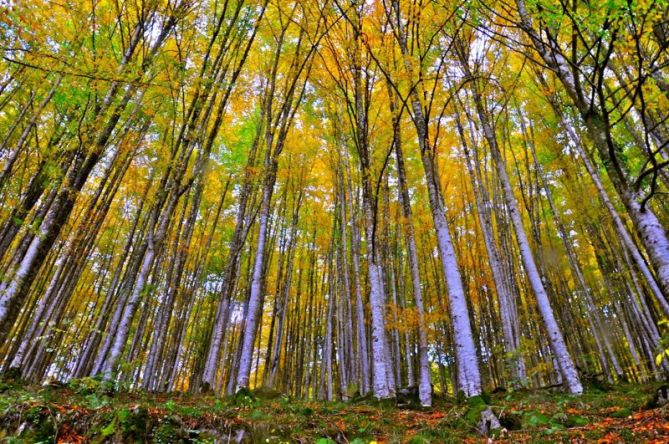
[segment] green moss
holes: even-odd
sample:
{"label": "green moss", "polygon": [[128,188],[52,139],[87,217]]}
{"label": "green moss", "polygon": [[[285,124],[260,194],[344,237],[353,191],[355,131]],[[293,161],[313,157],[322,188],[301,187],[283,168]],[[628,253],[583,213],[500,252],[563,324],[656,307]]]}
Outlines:
{"label": "green moss", "polygon": [[152,435],[153,441],[157,444],[184,443],[190,442],[188,433],[179,422],[175,421],[170,418],[167,418],[155,428]]}
{"label": "green moss", "polygon": [[415,435],[408,440],[408,444],[427,444],[431,443],[431,440],[424,436],[420,435]]}
{"label": "green moss", "polygon": [[20,368],[9,368],[0,374],[0,381],[4,382],[8,384],[20,384],[23,382]]}
{"label": "green moss", "polygon": [[250,414],[248,417],[253,420],[258,421],[260,421],[268,419],[270,417],[263,411],[258,409],[254,409]]}
{"label": "green moss", "polygon": [[25,415],[25,419],[27,426],[22,432],[19,437],[30,442],[47,442],[55,440],[57,431],[55,419],[49,410],[47,406],[34,406],[27,411]]}
{"label": "green moss", "polygon": [[546,415],[542,413],[535,411],[528,411],[523,414],[522,419],[522,428],[535,428],[541,426],[546,426],[550,424],[550,418]]}
{"label": "green moss", "polygon": [[481,413],[489,407],[482,395],[467,398],[467,406],[468,408],[465,414],[465,420],[469,425],[474,426],[479,422],[481,418]]}
{"label": "green moss", "polygon": [[247,388],[242,388],[234,394],[231,400],[234,405],[241,406],[252,406],[258,404],[257,400],[251,391]]}
{"label": "green moss", "polygon": [[185,416],[189,417],[198,418],[202,417],[203,413],[201,409],[199,407],[195,406],[177,406],[176,410],[181,416]]}
{"label": "green moss", "polygon": [[147,409],[143,407],[137,407],[130,409],[125,407],[115,411],[112,417],[104,416],[107,418],[104,424],[99,430],[99,441],[101,442],[108,438],[113,436],[125,442],[146,442],[150,433],[151,427],[151,420]]}
{"label": "green moss", "polygon": [[610,414],[611,417],[618,418],[624,418],[631,415],[633,412],[629,408],[623,407],[615,411]]}
{"label": "green moss", "polygon": [[570,427],[581,427],[586,425],[590,422],[587,417],[575,415],[570,415],[565,426]]}
{"label": "green moss", "polygon": [[110,396],[116,392],[116,387],[114,381],[105,380],[99,376],[87,377],[70,380],[67,384],[67,387],[74,391],[76,394],[85,395],[97,394]]}

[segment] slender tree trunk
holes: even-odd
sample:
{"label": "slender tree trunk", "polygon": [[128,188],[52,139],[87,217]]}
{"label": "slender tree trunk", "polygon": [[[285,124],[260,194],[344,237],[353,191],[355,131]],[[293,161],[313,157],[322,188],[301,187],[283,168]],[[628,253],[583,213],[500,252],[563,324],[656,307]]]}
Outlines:
{"label": "slender tree trunk", "polygon": [[395,99],[391,97],[391,112],[393,112],[394,128],[395,155],[397,164],[397,168],[399,196],[402,208],[408,257],[408,263],[411,275],[414,303],[416,307],[418,318],[419,381],[419,396],[421,404],[426,407],[432,405],[432,384],[430,372],[430,364],[428,356],[427,330],[421,285],[422,283],[419,268],[419,262],[416,245],[411,205],[406,176],[400,129],[400,116],[395,114],[396,103]]}
{"label": "slender tree trunk", "polygon": [[669,292],[669,236],[653,211],[648,205],[642,206],[639,193],[632,190],[615,158],[610,155],[616,151],[616,144],[601,109],[597,104],[591,102],[580,93],[579,85],[569,64],[559,50],[544,42],[536,33],[524,0],[516,0],[522,28],[529,38],[542,59],[555,73],[579,111],[589,135],[605,165],[614,186],[624,204],[657,275],[657,280],[662,292],[655,295],[665,312],[669,316],[669,304],[665,298]]}
{"label": "slender tree trunk", "polygon": [[[256,252],[246,318],[244,323],[238,371],[236,378],[236,391],[249,387],[249,382],[255,334],[259,320],[262,313],[263,296],[265,280],[266,239],[271,211],[271,200],[276,179],[277,161],[269,157],[266,167],[265,176],[263,183],[261,207],[259,217],[259,231],[255,250]],[[266,149],[272,150],[271,143]]]}
{"label": "slender tree trunk", "polygon": [[[550,340],[552,350],[559,366],[559,369],[570,392],[576,394],[582,393],[583,389],[574,363],[568,350],[561,330],[556,319],[532,252],[523,224],[511,183],[506,170],[505,162],[499,149],[494,131],[490,124],[487,113],[483,108],[483,101],[475,84],[471,89],[484,136],[491,151],[491,155],[496,167],[498,177],[501,183],[510,218],[514,229],[525,271],[536,298],[538,306]],[[471,76],[466,59],[461,58],[461,63],[467,75]]]}
{"label": "slender tree trunk", "polygon": [[505,351],[513,357],[513,363],[514,375],[520,384],[526,377],[524,361],[519,349],[520,345],[520,340],[514,327],[514,322],[517,322],[517,313],[514,295],[505,276],[500,257],[500,253],[495,242],[490,211],[491,204],[488,193],[483,182],[478,159],[478,153],[476,149],[470,153],[459,116],[456,116],[456,124],[465,153],[466,167],[471,180],[477,206],[477,212],[490,267],[497,292],[504,339]]}

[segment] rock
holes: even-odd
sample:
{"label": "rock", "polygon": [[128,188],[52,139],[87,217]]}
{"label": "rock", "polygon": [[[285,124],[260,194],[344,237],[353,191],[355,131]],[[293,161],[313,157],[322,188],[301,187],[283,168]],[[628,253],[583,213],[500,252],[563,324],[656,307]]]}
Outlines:
{"label": "rock", "polygon": [[583,370],[577,366],[582,384],[586,389],[595,390],[606,392],[612,390],[611,384],[607,381],[605,376],[603,372],[597,373],[593,373],[587,370]]}
{"label": "rock", "polygon": [[398,407],[420,406],[420,400],[419,391],[418,387],[414,386],[410,386],[408,387],[400,388],[396,393]]}
{"label": "rock", "polygon": [[657,404],[658,408],[659,407],[666,405],[669,401],[669,387],[665,385],[665,386],[660,387],[656,392],[655,400]]}
{"label": "rock", "polygon": [[66,387],[65,383],[53,377],[49,377],[43,382],[42,386],[45,387],[53,388],[58,389]]}
{"label": "rock", "polygon": [[477,426],[479,433],[485,436],[487,436],[492,432],[501,428],[500,422],[489,406],[480,412],[480,420]]}
{"label": "rock", "polygon": [[500,414],[499,421],[502,427],[508,430],[519,430],[522,428],[522,424],[521,415],[517,414],[509,413],[508,411],[504,411],[504,412]]}
{"label": "rock", "polygon": [[655,408],[662,407],[669,404],[669,386],[664,385],[655,390],[655,391],[652,399],[647,403],[646,408]]}
{"label": "rock", "polygon": [[2,380],[8,382],[17,382],[21,381],[22,377],[22,373],[20,368],[16,367],[11,367],[7,369],[0,375]]}
{"label": "rock", "polygon": [[235,435],[234,439],[236,443],[242,443],[247,433],[246,430],[242,429],[238,429],[235,433]]}
{"label": "rock", "polygon": [[202,383],[200,387],[200,393],[205,394],[212,392],[212,389],[210,383],[205,381],[205,382]]}
{"label": "rock", "polygon": [[355,404],[370,402],[374,399],[373,393],[371,391],[364,395],[360,395],[358,391],[354,396],[352,396],[349,400],[349,402]]}

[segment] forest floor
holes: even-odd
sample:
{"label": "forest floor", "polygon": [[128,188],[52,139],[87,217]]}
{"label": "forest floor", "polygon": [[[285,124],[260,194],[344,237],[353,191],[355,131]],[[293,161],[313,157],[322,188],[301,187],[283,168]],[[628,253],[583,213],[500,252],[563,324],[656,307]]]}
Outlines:
{"label": "forest floor", "polygon": [[25,386],[15,382],[0,382],[0,442],[19,443],[51,442],[60,443],[146,442],[163,443],[193,442],[199,443],[239,442],[332,444],[486,442],[584,442],[615,443],[619,442],[654,443],[669,442],[669,406],[651,408],[651,401],[658,386],[619,385],[605,391],[591,389],[578,398],[549,390],[521,391],[494,394],[487,400],[505,427],[495,438],[480,437],[472,420],[472,406],[446,397],[436,397],[434,407],[426,410],[364,400],[356,402],[322,402],[300,401],[268,391],[227,398],[217,398],[211,395],[157,394],[142,392],[118,392],[93,379],[85,378],[65,385]]}

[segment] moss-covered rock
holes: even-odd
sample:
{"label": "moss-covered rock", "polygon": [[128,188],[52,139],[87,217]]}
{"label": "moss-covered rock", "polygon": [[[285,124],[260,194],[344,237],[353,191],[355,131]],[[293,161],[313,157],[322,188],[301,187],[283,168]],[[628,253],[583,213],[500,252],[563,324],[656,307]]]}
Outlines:
{"label": "moss-covered rock", "polygon": [[151,437],[153,442],[157,444],[184,443],[192,442],[191,436],[184,426],[183,422],[177,417],[169,416],[160,420],[153,430]]}
{"label": "moss-covered rock", "polygon": [[57,424],[56,419],[47,406],[38,405],[30,408],[24,415],[24,421],[19,425],[18,432],[18,436],[28,442],[46,442],[55,441],[57,430]]}

